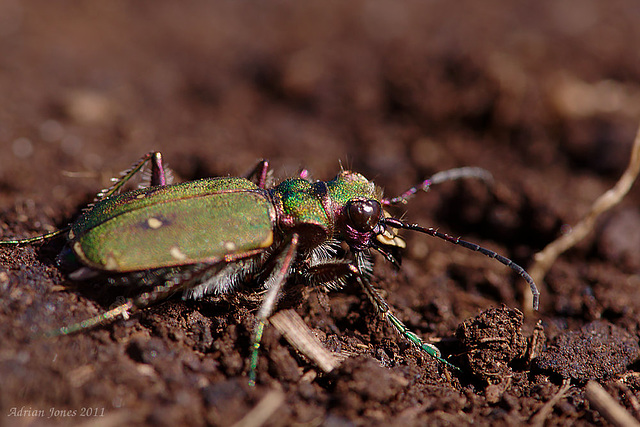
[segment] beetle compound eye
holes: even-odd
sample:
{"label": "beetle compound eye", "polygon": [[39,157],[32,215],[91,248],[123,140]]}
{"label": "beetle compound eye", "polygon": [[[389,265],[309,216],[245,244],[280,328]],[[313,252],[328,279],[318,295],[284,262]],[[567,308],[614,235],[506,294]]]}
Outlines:
{"label": "beetle compound eye", "polygon": [[375,200],[354,200],[347,203],[347,213],[352,225],[356,230],[365,232],[370,231],[376,226],[380,218],[382,210],[380,203]]}

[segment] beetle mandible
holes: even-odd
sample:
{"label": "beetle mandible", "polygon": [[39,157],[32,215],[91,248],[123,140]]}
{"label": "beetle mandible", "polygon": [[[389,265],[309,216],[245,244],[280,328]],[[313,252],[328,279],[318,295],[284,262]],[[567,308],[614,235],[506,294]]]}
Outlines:
{"label": "beetle mandible", "polygon": [[[379,315],[387,320],[399,333],[424,352],[450,366],[436,347],[423,341],[397,318],[371,283],[372,261],[371,250],[377,251],[394,265],[399,266],[396,248],[404,248],[404,241],[395,234],[398,229],[412,230],[445,240],[495,259],[514,270],[530,285],[535,310],[538,306],[539,293],[534,282],[524,269],[509,259],[490,250],[430,228],[408,223],[388,215],[384,207],[405,203],[419,191],[427,191],[431,185],[450,180],[472,177],[490,181],[491,175],[483,169],[466,167],[438,173],[397,197],[383,198],[381,190],[359,173],[343,170],[331,181],[310,181],[305,171],[276,185],[269,185],[268,162],[264,159],[245,177],[217,177],[175,184],[171,184],[160,152],[149,152],[113,182],[111,187],[98,193],[95,201],[67,228],[32,238],[0,241],[0,245],[28,244],[67,234],[67,242],[57,261],[60,267],[69,271],[71,280],[88,280],[99,275],[109,277],[110,284],[134,279],[146,285],[147,290],[100,315],[53,331],[53,335],[65,335],[111,321],[119,316],[124,317],[181,291],[185,298],[199,298],[205,295],[234,292],[240,283],[258,279],[265,294],[256,318],[248,379],[254,384],[260,342],[264,327],[275,307],[288,278],[330,288],[339,288],[349,281],[355,281],[363,290]],[[130,191],[122,191],[124,185],[149,163],[151,167],[149,185]],[[341,243],[346,245],[346,254],[340,252]]]}

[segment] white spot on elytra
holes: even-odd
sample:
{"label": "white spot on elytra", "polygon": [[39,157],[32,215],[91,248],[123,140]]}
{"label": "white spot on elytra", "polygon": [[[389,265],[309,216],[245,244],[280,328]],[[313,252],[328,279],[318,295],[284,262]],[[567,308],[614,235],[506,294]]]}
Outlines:
{"label": "white spot on elytra", "polygon": [[187,257],[178,247],[174,246],[173,245],[170,249],[170,255],[174,258],[178,260],[185,260]]}
{"label": "white spot on elytra", "polygon": [[162,225],[162,221],[154,217],[152,217],[147,220],[147,222],[148,226],[153,229],[157,229],[161,227]]}
{"label": "white spot on elytra", "polygon": [[119,266],[117,261],[115,257],[111,253],[107,255],[106,261],[104,265],[105,269],[108,270],[117,271]]}
{"label": "white spot on elytra", "polygon": [[224,242],[223,246],[226,251],[228,252],[232,252],[236,250],[237,248],[237,247],[234,242],[228,241],[226,242]]}

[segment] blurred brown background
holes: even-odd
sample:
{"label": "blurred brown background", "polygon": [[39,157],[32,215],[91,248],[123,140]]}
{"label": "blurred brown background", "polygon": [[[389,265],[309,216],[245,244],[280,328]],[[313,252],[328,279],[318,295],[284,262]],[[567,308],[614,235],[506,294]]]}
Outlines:
{"label": "blurred brown background", "polygon": [[[468,165],[490,169],[500,186],[494,195],[475,183],[447,185],[408,204],[407,219],[472,239],[529,266],[532,255],[560,234],[563,224],[574,224],[625,169],[640,115],[640,3],[634,0],[464,1],[270,1],[113,1],[105,2],[0,0],[0,224],[4,237],[41,232],[70,221],[112,177],[150,150],[160,150],[180,180],[247,172],[260,158],[268,158],[279,179],[306,167],[316,179],[330,179],[342,166],[362,172],[393,196],[438,170]],[[273,387],[283,387],[286,401],[267,425],[375,423],[520,422],[528,420],[557,390],[558,380],[518,369],[495,403],[473,379],[446,380],[440,366],[424,359],[375,318],[366,300],[355,288],[324,297],[313,293],[297,310],[331,348],[361,355],[336,374],[301,381],[302,373],[316,370],[269,329],[261,357],[261,386],[249,390],[244,376],[252,317],[234,304],[169,302],[131,321],[46,343],[31,339],[33,332],[87,318],[105,308],[72,292],[54,292],[64,281],[54,264],[56,245],[50,247],[0,250],[0,419],[7,425],[101,422],[105,425],[155,422],[230,425],[242,418]],[[526,316],[525,336],[542,317],[549,337],[603,318],[637,336],[640,305],[638,285],[640,231],[639,190],[635,187],[626,201],[602,220],[596,233],[560,260],[543,285],[541,313]],[[524,286],[499,264],[425,237],[412,235],[403,269],[397,275],[380,259],[375,285],[385,289],[400,318],[425,337],[452,337],[458,323],[500,303],[522,308]],[[586,403],[579,387],[574,400],[551,413],[555,424],[589,423],[603,420]],[[25,406],[37,409],[105,408],[105,417],[8,417],[11,408]],[[638,398],[638,387],[629,386],[629,395]]]}

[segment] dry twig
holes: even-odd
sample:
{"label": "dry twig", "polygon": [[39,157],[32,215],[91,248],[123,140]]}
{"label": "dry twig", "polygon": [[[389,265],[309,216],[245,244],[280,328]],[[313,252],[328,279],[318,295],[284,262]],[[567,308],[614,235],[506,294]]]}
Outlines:
{"label": "dry twig", "polygon": [[[640,129],[639,129],[632,148],[629,165],[615,186],[603,194],[595,201],[587,215],[567,233],[557,239],[548,245],[534,256],[535,262],[529,271],[531,276],[535,282],[541,283],[552,264],[554,263],[558,256],[573,246],[587,235],[592,230],[599,215],[617,205],[624,197],[630,189],[640,171]],[[531,307],[531,301],[525,301],[524,307]],[[526,292],[526,299],[532,299],[531,295]]]}
{"label": "dry twig", "polygon": [[232,426],[234,427],[258,427],[263,425],[275,412],[284,402],[285,396],[282,391],[274,389],[268,392],[256,406],[250,411],[239,421]]}
{"label": "dry twig", "polygon": [[585,394],[591,405],[608,421],[615,426],[636,427],[640,427],[640,423],[622,406],[610,395],[606,391],[601,385],[594,381],[589,381],[586,386],[585,390]]}
{"label": "dry twig", "polygon": [[331,371],[340,364],[342,360],[326,349],[318,339],[310,330],[299,315],[293,309],[288,309],[279,311],[268,320],[287,340],[292,345],[300,352],[311,360],[326,373]]}
{"label": "dry twig", "polygon": [[544,425],[544,421],[548,418],[552,411],[554,406],[564,397],[571,387],[571,383],[569,379],[564,379],[562,385],[556,394],[539,409],[530,420],[529,425],[536,427],[540,427]]}

